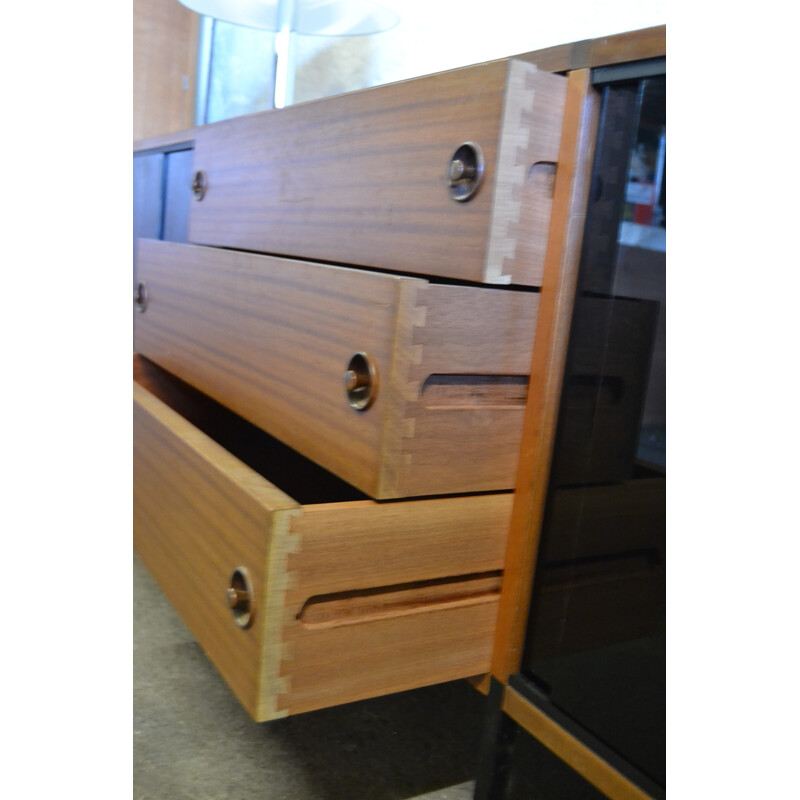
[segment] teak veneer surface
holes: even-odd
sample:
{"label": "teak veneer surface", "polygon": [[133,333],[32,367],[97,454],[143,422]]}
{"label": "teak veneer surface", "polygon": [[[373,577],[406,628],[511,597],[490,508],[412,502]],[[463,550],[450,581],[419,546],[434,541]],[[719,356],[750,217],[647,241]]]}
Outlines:
{"label": "teak veneer surface", "polygon": [[[379,504],[369,500],[301,505],[185,419],[156,395],[172,400],[192,391],[153,365],[138,359],[138,383],[134,383],[134,544],[143,561],[239,699],[255,719],[262,720],[487,672],[489,666],[511,495],[502,494]],[[234,623],[224,595],[236,567],[245,567],[252,578],[255,610],[251,627],[242,630]],[[213,418],[215,404],[207,399],[197,418]],[[226,427],[247,424],[229,418]]]}
{"label": "teak veneer surface", "polygon": [[178,131],[191,125],[195,93],[195,67],[197,59],[197,44],[199,29],[199,16],[177,3],[160,0],[133,0],[133,141],[170,131]]}
{"label": "teak veneer surface", "polygon": [[[136,318],[135,349],[356,487],[377,499],[509,489],[513,487],[539,296],[535,292],[434,284],[421,279],[203,247],[140,239],[138,253],[138,277],[147,283],[148,307]],[[343,378],[352,355],[365,351],[378,367],[378,391],[372,407],[358,412],[348,404]]]}
{"label": "teak veneer surface", "polygon": [[[234,119],[195,130],[195,169],[205,171],[209,185],[204,198],[192,205],[189,238],[190,242],[490,283],[540,284],[546,250],[553,178],[559,148],[566,78],[537,70],[533,64],[506,60],[460,69]],[[483,183],[474,198],[462,203],[449,198],[446,176],[452,154],[464,142],[476,142],[482,149],[486,165]]]}

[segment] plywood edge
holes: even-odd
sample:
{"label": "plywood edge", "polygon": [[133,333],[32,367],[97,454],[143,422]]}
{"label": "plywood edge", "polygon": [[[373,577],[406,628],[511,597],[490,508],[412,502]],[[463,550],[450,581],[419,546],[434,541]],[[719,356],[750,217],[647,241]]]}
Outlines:
{"label": "plywood edge", "polygon": [[[541,278],[552,200],[552,177],[557,159],[567,79],[539,71],[534,64],[512,59],[508,61],[504,105],[496,159],[494,192],[483,281],[494,284],[527,283],[534,286]],[[518,245],[522,234],[542,240],[537,248],[521,251]],[[527,266],[527,280],[522,281],[513,268],[517,262],[529,261],[535,257],[536,264]],[[538,186],[538,191],[526,191],[526,185]],[[539,165],[545,173],[540,175]],[[523,207],[527,213],[523,220]]]}
{"label": "plywood edge", "polygon": [[511,687],[505,687],[502,710],[518,724],[604,794],[613,800],[652,800],[650,796],[630,781],[596,753],[570,734]]}
{"label": "plywood edge", "polygon": [[298,503],[234,456],[205,433],[186,420],[162,401],[134,381],[133,386],[133,397],[135,406],[139,406],[150,416],[193,450],[195,454],[225,476],[241,490],[245,492],[268,511],[299,507]]}
{"label": "plywood edge", "polygon": [[296,573],[288,569],[290,554],[298,552],[301,544],[301,536],[291,531],[291,518],[302,513],[301,508],[274,512],[272,516],[265,568],[265,596],[261,605],[262,616],[261,643],[261,664],[257,705],[254,715],[256,721],[266,721],[287,716],[290,712],[286,703],[291,687],[291,679],[286,673],[290,672],[291,648],[286,639],[286,628],[294,621],[292,610],[286,606],[286,594],[296,580]]}

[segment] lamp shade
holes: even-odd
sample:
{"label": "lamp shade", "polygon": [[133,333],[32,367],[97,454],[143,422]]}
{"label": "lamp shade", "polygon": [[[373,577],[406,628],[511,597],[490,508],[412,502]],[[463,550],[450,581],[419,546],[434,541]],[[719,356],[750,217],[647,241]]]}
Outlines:
{"label": "lamp shade", "polygon": [[[392,10],[365,0],[294,0],[287,5],[292,6],[292,19],[288,22],[292,32],[305,35],[337,36],[373,34],[388,30],[398,25],[399,17]],[[280,17],[286,4],[280,0],[178,0],[183,5],[199,14],[239,25],[276,32],[282,28]]]}

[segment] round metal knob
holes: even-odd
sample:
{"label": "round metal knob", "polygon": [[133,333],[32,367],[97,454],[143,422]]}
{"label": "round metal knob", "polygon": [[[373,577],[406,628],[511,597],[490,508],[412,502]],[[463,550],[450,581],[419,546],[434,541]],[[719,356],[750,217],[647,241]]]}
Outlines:
{"label": "round metal knob", "polygon": [[481,148],[476,143],[466,142],[458,147],[452,156],[448,165],[447,174],[447,181],[449,193],[451,198],[460,202],[466,201],[473,197],[482,183],[484,172],[484,159]]}
{"label": "round metal knob", "polygon": [[230,584],[225,593],[227,603],[232,612],[236,624],[243,628],[248,628],[252,623],[254,612],[253,592],[248,570],[243,567],[238,567],[233,572],[230,580]]}
{"label": "round metal knob", "polygon": [[134,300],[135,306],[138,312],[143,313],[147,307],[149,299],[146,282],[142,281],[137,283],[136,289],[134,295]]}
{"label": "round metal knob", "polygon": [[378,384],[378,375],[376,366],[369,356],[363,352],[359,352],[352,357],[344,374],[344,382],[349,405],[359,411],[364,411],[372,405],[377,394]]}
{"label": "round metal knob", "polygon": [[199,170],[194,173],[191,188],[195,199],[199,201],[203,199],[208,187],[208,182],[206,172]]}
{"label": "round metal knob", "polygon": [[459,181],[466,180],[471,180],[474,176],[476,171],[474,165],[466,163],[458,158],[454,158],[450,165],[449,177],[451,186]]}
{"label": "round metal knob", "polygon": [[226,593],[229,606],[232,609],[241,608],[244,604],[249,603],[250,599],[249,594],[245,591],[240,590],[233,587],[229,587]]}

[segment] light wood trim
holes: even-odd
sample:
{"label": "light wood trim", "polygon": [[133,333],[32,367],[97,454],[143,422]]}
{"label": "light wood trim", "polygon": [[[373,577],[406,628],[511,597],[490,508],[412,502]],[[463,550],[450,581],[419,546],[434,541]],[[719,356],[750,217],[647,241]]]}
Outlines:
{"label": "light wood trim", "polygon": [[596,753],[566,731],[512,688],[507,686],[504,691],[502,709],[512,719],[596,788],[612,800],[652,800],[651,796],[630,781]]}
{"label": "light wood trim", "polygon": [[503,683],[518,669],[521,658],[552,452],[580,257],[599,108],[598,97],[591,87],[589,70],[570,72],[549,242],[530,375],[536,390],[529,392],[524,421],[514,505],[508,543],[492,669],[492,674]]}
{"label": "light wood trim", "polygon": [[197,53],[199,30],[199,16],[173,0],[133,0],[133,141],[187,128],[192,124],[195,94]]}
{"label": "light wood trim", "polygon": [[[529,63],[500,60],[233,119],[195,131],[195,167],[208,175],[208,190],[202,201],[192,205],[189,239],[196,243],[479,282],[540,284],[552,198],[547,178],[530,166],[557,161],[566,78],[541,71]],[[468,203],[449,198],[446,176],[452,154],[464,142],[476,142],[482,149],[486,165],[482,186]]]}

